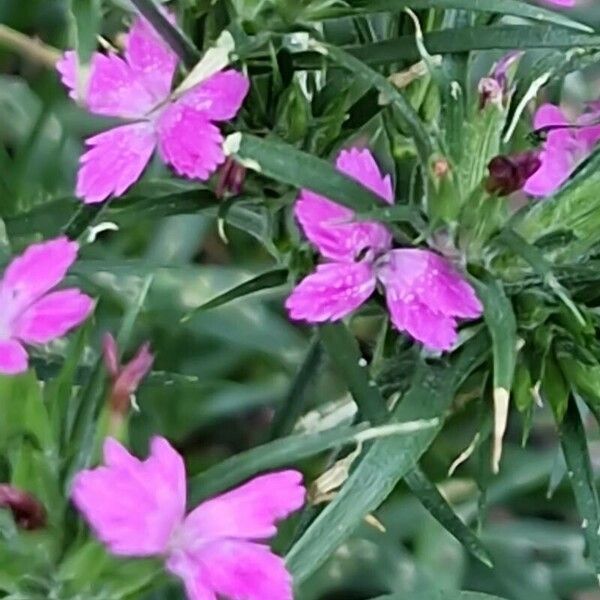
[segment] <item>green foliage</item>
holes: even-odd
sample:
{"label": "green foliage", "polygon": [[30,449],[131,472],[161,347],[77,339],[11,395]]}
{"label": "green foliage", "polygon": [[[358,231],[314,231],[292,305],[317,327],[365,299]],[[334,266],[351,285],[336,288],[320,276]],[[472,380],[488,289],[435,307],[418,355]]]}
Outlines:
{"label": "green foliage", "polygon": [[[83,247],[69,279],[98,299],[93,318],[66,339],[32,349],[30,371],[17,377],[0,376],[0,480],[35,495],[47,512],[47,524],[36,531],[24,531],[11,512],[0,507],[0,597],[15,600],[182,600],[182,589],[164,573],[159,560],[114,558],[95,540],[68,500],[75,472],[99,462],[101,444],[111,427],[107,406],[111,386],[100,353],[102,333],[113,331],[126,358],[149,339],[157,361],[135,396],[140,411],[131,410],[116,434],[142,456],[152,435],[165,434],[187,458],[190,507],[267,470],[294,466],[304,472],[311,500],[274,542],[294,578],[298,600],[401,600],[560,600],[596,592],[600,569],[597,425],[600,421],[600,260],[600,152],[595,150],[553,197],[538,201],[493,195],[486,184],[490,159],[530,149],[533,102],[562,101],[576,110],[596,99],[600,12],[594,7],[560,12],[520,0],[178,0],[169,1],[178,23],[167,20],[157,0],[0,1],[0,267],[33,241],[67,234]],[[251,91],[238,118],[224,125],[227,156],[246,169],[241,193],[222,188],[223,170],[206,183],[178,179],[156,160],[125,196],[100,205],[82,205],[73,195],[82,140],[112,122],[90,115],[69,100],[52,68],[60,48],[75,47],[83,74],[97,48],[118,47],[133,10],[141,11],[181,59],[177,85],[226,30],[236,45],[227,60],[250,76]],[[357,217],[388,224],[397,246],[429,246],[463,266],[484,305],[484,319],[463,325],[455,351],[441,356],[415,345],[392,328],[382,304],[373,298],[349,319],[309,329],[290,322],[282,309],[284,296],[318,261],[300,235],[291,209],[299,188],[309,189],[357,212]],[[369,146],[394,183],[395,205],[384,205],[375,193],[335,169],[332,157],[350,145]],[[477,86],[505,50],[525,52],[508,76],[503,96],[486,102]],[[323,474],[335,480],[325,504],[316,500]]]}

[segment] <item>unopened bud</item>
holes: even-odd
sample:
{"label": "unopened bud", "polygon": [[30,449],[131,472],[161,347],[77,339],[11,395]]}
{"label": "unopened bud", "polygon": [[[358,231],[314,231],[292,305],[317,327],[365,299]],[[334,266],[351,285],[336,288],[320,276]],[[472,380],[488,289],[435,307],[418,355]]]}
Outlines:
{"label": "unopened bud", "polygon": [[39,500],[31,494],[7,484],[0,484],[0,507],[10,509],[16,524],[23,529],[28,530],[33,530],[40,529],[46,526],[47,520],[46,510]]}
{"label": "unopened bud", "polygon": [[486,191],[491,194],[495,194],[499,196],[505,196],[510,194],[523,188],[528,179],[539,169],[542,163],[539,155],[539,151],[535,150],[531,150],[519,154],[511,155],[502,155],[494,157],[488,165],[489,176],[485,184]]}

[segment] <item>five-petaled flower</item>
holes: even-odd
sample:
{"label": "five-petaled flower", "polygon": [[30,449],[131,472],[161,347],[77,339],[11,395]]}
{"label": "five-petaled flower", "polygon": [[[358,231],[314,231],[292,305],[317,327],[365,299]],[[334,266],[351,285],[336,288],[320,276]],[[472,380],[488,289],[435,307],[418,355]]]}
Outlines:
{"label": "five-petaled flower", "polygon": [[[379,282],[385,290],[387,304],[393,324],[430,348],[437,350],[449,350],[457,339],[457,318],[474,319],[482,314],[482,306],[473,289],[443,257],[431,251],[414,248],[392,249],[392,234],[383,224],[367,221],[356,221],[352,210],[335,203],[308,190],[302,190],[295,206],[295,214],[308,239],[316,246],[326,261],[318,266],[315,272],[300,282],[285,302],[291,318],[314,323],[339,320],[364,303],[374,292]],[[337,169],[360,182],[389,204],[393,203],[394,197],[390,176],[382,176],[372,154],[367,150],[352,149],[340,153],[337,160]]]}
{"label": "five-petaled flower", "polygon": [[186,516],[186,475],[182,457],[160,436],[151,441],[150,457],[143,461],[138,460],[114,439],[108,438],[104,445],[104,466],[78,473],[73,483],[72,498],[101,541],[116,555],[141,557],[160,556],[165,558],[167,570],[182,579],[190,600],[214,600],[218,597],[236,600],[292,600],[292,583],[283,561],[261,542],[275,535],[277,522],[304,505],[305,494],[301,473],[292,470],[277,472],[257,477],[235,489],[202,503]]}
{"label": "five-petaled flower", "polygon": [[600,139],[600,107],[591,104],[591,109],[580,116],[575,122],[571,122],[559,107],[551,104],[544,104],[537,109],[534,118],[534,128],[545,133],[546,139],[539,157],[542,165],[527,181],[523,189],[527,193],[533,196],[542,197],[549,196],[562,186],[576,169],[589,155]]}
{"label": "five-petaled flower", "polygon": [[78,244],[63,237],[49,241],[29,246],[24,253],[13,260],[8,266],[0,283],[0,373],[14,374],[26,371],[28,367],[28,356],[22,344],[44,344],[63,335],[86,319],[93,309],[93,300],[75,288],[56,291],[50,291],[64,279],[67,271],[76,259],[78,250]]}
{"label": "five-petaled flower", "polygon": [[[171,87],[177,64],[177,57],[161,39],[148,22],[138,16],[128,32],[124,59],[114,53],[93,55],[84,98],[85,105],[93,113],[123,118],[134,122],[119,126],[89,138],[86,143],[90,148],[81,156],[76,192],[86,203],[102,202],[111,195],[119,196],[138,180],[157,146],[161,158],[173,167],[178,174],[192,179],[207,180],[225,159],[222,146],[223,138],[215,122],[229,120],[235,117],[249,89],[249,80],[235,69],[218,72],[174,99],[171,95]],[[68,51],[56,66],[73,99],[77,98],[77,59],[74,51]]]}

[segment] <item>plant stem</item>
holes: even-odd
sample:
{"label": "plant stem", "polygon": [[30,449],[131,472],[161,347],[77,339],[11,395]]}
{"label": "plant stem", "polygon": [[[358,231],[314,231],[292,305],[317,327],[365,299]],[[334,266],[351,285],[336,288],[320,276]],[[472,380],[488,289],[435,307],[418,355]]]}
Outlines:
{"label": "plant stem", "polygon": [[50,68],[54,68],[61,55],[59,50],[40,41],[31,38],[5,25],[0,24],[0,45],[16,53],[33,62],[36,62]]}

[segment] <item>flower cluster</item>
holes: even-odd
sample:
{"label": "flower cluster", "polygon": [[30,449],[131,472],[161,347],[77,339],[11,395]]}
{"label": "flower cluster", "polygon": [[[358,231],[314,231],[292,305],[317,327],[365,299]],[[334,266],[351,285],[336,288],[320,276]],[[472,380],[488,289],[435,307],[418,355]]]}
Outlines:
{"label": "flower cluster", "polygon": [[[206,501],[187,513],[186,474],[182,456],[162,436],[152,439],[149,458],[140,461],[111,436],[103,444],[104,464],[76,474],[70,496],[100,541],[115,555],[135,557],[161,557],[167,571],[181,579],[190,600],[292,600],[292,580],[283,560],[264,543],[277,533],[276,524],[304,506],[305,492],[300,472],[289,470],[258,476],[233,490]],[[220,165],[226,163],[215,193],[240,192],[246,169],[226,159],[219,124],[236,117],[248,92],[250,79],[234,69],[219,71],[181,94],[172,93],[178,59],[147,21],[138,16],[127,35],[123,57],[115,53],[93,53],[88,74],[78,72],[76,52],[67,51],[56,66],[72,98],[81,100],[90,112],[128,121],[86,140],[88,150],[81,156],[75,193],[86,203],[98,203],[123,194],[139,179],[155,151],[180,176],[207,181]],[[293,208],[299,227],[321,256],[316,269],[299,282],[284,304],[291,319],[314,323],[337,321],[350,315],[379,291],[383,296],[392,325],[433,351],[449,351],[457,344],[459,321],[480,318],[484,307],[461,269],[446,257],[428,248],[397,247],[392,230],[380,222],[361,219],[354,211],[308,189],[301,190]],[[8,265],[0,282],[0,373],[11,375],[27,371],[29,359],[25,346],[49,343],[82,324],[94,310],[94,300],[77,288],[57,289],[78,256],[78,243],[63,237],[31,245]],[[519,190],[536,197],[549,196],[562,186],[600,140],[600,106],[592,105],[582,116],[570,121],[558,106],[543,104],[534,115],[534,128],[546,136],[542,149],[493,158],[485,186],[490,194],[507,195]],[[112,414],[121,419],[127,414],[130,399],[155,360],[147,343],[125,366],[120,364],[115,339],[108,333],[104,340],[104,360],[110,379],[109,403]],[[338,153],[335,168],[372,192],[385,205],[394,205],[395,195],[390,175],[382,173],[372,153],[366,148],[349,148]],[[27,494],[9,486],[0,486],[0,506],[9,507],[23,527],[34,529],[46,523],[45,511]],[[513,52],[500,61],[480,86],[482,105],[505,106],[509,88],[507,72],[520,55]],[[547,4],[564,7],[573,6],[576,0],[545,0]]]}

